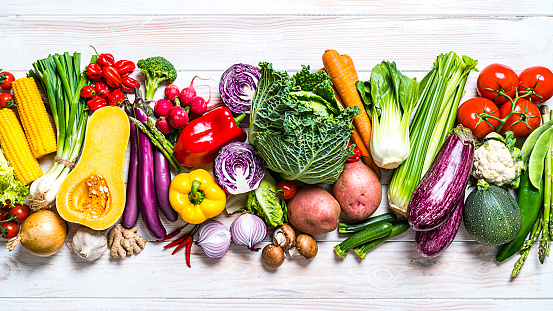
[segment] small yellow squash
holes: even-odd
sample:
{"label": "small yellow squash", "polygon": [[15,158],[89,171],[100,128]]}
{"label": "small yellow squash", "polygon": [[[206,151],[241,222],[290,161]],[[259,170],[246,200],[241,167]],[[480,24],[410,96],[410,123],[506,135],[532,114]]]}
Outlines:
{"label": "small yellow squash", "polygon": [[94,112],[88,121],[81,158],[75,167],[63,182],[57,195],[56,202],[59,215],[67,221],[81,224],[95,230],[102,230],[108,228],[117,222],[124,210],[126,197],[124,179],[124,163],[129,135],[129,122],[127,116],[123,110],[117,107],[104,107]]}

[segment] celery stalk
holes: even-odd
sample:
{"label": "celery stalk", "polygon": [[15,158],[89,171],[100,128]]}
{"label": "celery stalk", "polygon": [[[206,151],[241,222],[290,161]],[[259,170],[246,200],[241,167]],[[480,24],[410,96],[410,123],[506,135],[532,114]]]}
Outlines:
{"label": "celery stalk", "polygon": [[406,215],[408,203],[414,190],[430,166],[449,132],[453,128],[459,103],[462,96],[469,72],[475,69],[477,61],[466,56],[460,57],[453,52],[438,55],[433,68],[422,81],[420,86],[422,90],[421,96],[417,104],[417,110],[410,127],[411,149],[411,154],[395,172],[388,188],[388,196],[390,207],[399,214]]}

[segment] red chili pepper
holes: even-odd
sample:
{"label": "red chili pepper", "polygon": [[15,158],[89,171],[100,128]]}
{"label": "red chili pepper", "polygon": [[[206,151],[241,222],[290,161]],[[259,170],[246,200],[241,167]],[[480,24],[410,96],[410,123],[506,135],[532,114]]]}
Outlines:
{"label": "red chili pepper", "polygon": [[109,105],[114,106],[120,106],[124,100],[125,99],[125,95],[124,94],[119,88],[115,89],[109,94],[108,99]]}
{"label": "red chili pepper", "polygon": [[96,63],[90,63],[86,68],[86,73],[88,77],[92,80],[98,79],[102,77],[102,67]]}
{"label": "red chili pepper", "polygon": [[94,86],[89,85],[85,85],[81,90],[80,95],[81,97],[86,98],[90,98],[97,94]]}
{"label": "red chili pepper", "polygon": [[182,230],[188,226],[188,223],[183,226],[184,227],[179,228],[172,232],[166,235],[166,237],[161,241],[165,241],[175,236],[181,232]]}
{"label": "red chili pepper", "polygon": [[221,148],[227,144],[239,140],[244,141],[246,138],[246,134],[243,129],[239,127],[239,122],[245,118],[245,113],[234,119],[230,110],[226,107],[219,107],[190,122],[182,129],[174,149],[177,160],[184,166],[193,167],[213,162]]}
{"label": "red chili pepper", "polygon": [[362,154],[359,148],[355,147],[353,150],[353,152],[354,154],[349,157],[346,161],[346,162],[350,163],[358,161],[361,158]]}
{"label": "red chili pepper", "polygon": [[95,96],[91,98],[87,101],[87,105],[90,111],[94,111],[106,106],[107,102],[106,98],[102,97],[98,95],[95,95]]}
{"label": "red chili pepper", "polygon": [[119,60],[113,65],[118,71],[121,76],[127,75],[135,70],[136,66],[134,62],[126,60]]}
{"label": "red chili pepper", "polygon": [[193,243],[189,243],[188,245],[187,243],[186,254],[186,262],[189,268],[191,268],[191,264],[190,260],[191,254],[191,248]]}
{"label": "red chili pepper", "polygon": [[116,68],[112,66],[104,66],[103,69],[103,77],[107,84],[112,87],[117,87],[121,86],[122,82],[121,76],[119,74]]}
{"label": "red chili pepper", "polygon": [[172,255],[173,255],[185,246],[191,243],[192,243],[192,237],[190,236],[188,236],[185,240],[178,245],[172,253]]}
{"label": "red chili pepper", "polygon": [[189,236],[187,235],[185,235],[181,237],[164,246],[164,249],[166,249],[174,246],[181,243],[182,242]]}
{"label": "red chili pepper", "polygon": [[122,85],[133,90],[134,90],[135,86],[136,88],[140,87],[140,83],[135,79],[128,76],[124,76],[123,78],[122,76]]}
{"label": "red chili pepper", "polygon": [[114,56],[112,54],[104,53],[102,55],[101,53],[97,59],[97,63],[101,66],[113,66],[115,62]]}
{"label": "red chili pepper", "polygon": [[97,95],[104,97],[106,97],[109,95],[110,91],[109,87],[106,82],[101,81],[97,81],[95,85],[95,88]]}

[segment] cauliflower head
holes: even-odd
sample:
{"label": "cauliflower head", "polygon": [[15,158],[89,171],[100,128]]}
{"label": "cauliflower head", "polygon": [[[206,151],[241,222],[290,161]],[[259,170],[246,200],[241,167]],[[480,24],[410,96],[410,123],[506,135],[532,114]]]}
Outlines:
{"label": "cauliflower head", "polygon": [[493,136],[486,140],[482,146],[475,150],[473,162],[472,175],[476,180],[483,179],[487,182],[499,186],[511,186],[517,189],[519,177],[522,171],[523,166],[523,162],[517,159],[521,151],[517,148],[513,148],[516,150],[510,150],[503,141],[502,136],[497,137]]}

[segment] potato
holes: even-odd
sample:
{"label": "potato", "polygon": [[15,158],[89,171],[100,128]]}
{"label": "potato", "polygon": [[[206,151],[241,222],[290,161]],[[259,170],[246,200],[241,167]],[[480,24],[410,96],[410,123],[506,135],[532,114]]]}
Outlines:
{"label": "potato", "polygon": [[352,219],[357,220],[364,220],[374,213],[379,206],[382,198],[382,188],[379,179],[371,169],[361,162],[359,161],[352,163],[346,163],[345,168],[336,182],[333,187],[334,196],[339,203],[343,212]]}
{"label": "potato", "polygon": [[288,217],[291,224],[297,229],[305,233],[313,235],[328,233],[336,229],[339,221],[340,209],[340,205],[332,195],[321,187],[310,185],[306,185],[299,188],[294,197],[292,197],[288,203]]}

